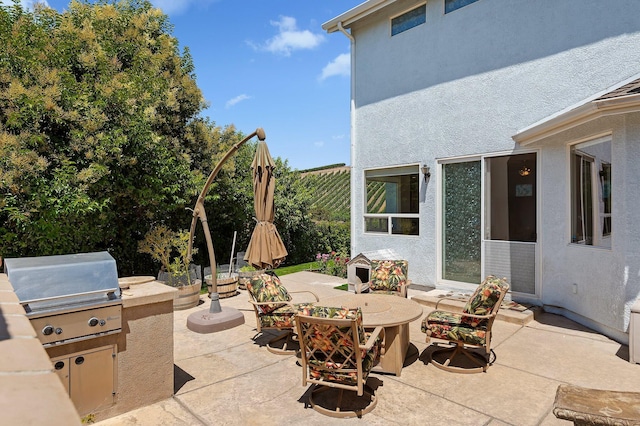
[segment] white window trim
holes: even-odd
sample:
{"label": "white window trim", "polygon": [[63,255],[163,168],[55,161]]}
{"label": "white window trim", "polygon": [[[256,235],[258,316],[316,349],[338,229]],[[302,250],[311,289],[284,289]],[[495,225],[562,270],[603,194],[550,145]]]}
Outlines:
{"label": "white window trim", "polygon": [[[398,17],[422,6],[425,6],[425,25],[426,23],[426,16],[427,10],[426,5],[426,1],[421,3],[416,4],[411,7],[406,9],[399,13],[394,15],[389,18],[389,36],[390,38],[394,36],[393,31],[393,20]],[[398,33],[394,35],[398,35],[411,29],[416,27],[412,27],[399,33]],[[418,26],[423,24],[420,24],[416,26],[417,27]]]}
{"label": "white window trim", "polygon": [[[392,223],[393,218],[417,218],[420,224],[420,213],[420,201],[419,204],[418,213],[366,213],[368,200],[367,197],[367,178],[369,172],[375,172],[379,176],[397,176],[403,171],[409,171],[409,169],[415,168],[416,172],[406,173],[403,174],[417,174],[419,181],[421,176],[420,163],[411,163],[407,164],[367,168],[363,170],[363,202],[362,228],[364,236],[386,236],[406,238],[419,238],[421,225],[418,226],[418,234],[393,234]],[[375,232],[366,230],[366,218],[386,218],[388,219],[387,232]]]}

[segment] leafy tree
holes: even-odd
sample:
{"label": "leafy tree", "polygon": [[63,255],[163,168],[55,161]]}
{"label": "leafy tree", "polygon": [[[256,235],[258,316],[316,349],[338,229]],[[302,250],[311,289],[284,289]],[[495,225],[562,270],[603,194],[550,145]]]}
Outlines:
{"label": "leafy tree", "polygon": [[[244,136],[232,126],[220,127],[200,115],[206,104],[196,83],[194,66],[187,48],[180,52],[167,16],[144,0],[96,1],[72,1],[64,13],[40,6],[31,12],[18,5],[0,7],[0,204],[0,256],[9,257],[46,255],[107,250],[116,258],[120,274],[154,273],[158,267],[148,255],[138,253],[138,243],[150,229],[161,225],[175,231],[187,229],[192,216],[190,211],[207,177],[224,154]],[[255,224],[250,164],[257,144],[247,143],[227,162],[209,190],[205,203],[218,263],[226,263],[234,231],[238,231],[237,251],[246,247]],[[311,260],[318,249],[320,235],[308,216],[309,195],[287,163],[277,158],[276,223],[290,254],[288,263]],[[204,235],[198,225],[196,264],[208,264]]]}
{"label": "leafy tree", "polygon": [[123,0],[116,3],[73,1],[63,14],[42,6],[29,13],[18,5],[0,8],[0,192],[0,245],[3,256],[45,255],[108,249],[118,261],[121,272],[134,273],[146,259],[136,254],[137,242],[153,224],[161,222],[174,229],[186,226],[184,208],[190,205],[204,178],[199,164],[210,162],[239,137],[232,127],[221,129],[198,115],[206,104],[196,83],[193,64],[187,48],[181,53],[166,16],[147,1]]}

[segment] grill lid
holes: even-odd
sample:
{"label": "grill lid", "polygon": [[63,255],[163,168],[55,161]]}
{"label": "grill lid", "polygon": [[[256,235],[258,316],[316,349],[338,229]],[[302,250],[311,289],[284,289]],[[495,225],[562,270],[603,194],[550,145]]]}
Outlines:
{"label": "grill lid", "polygon": [[97,299],[114,299],[119,287],[115,260],[106,252],[95,252],[63,255],[16,258],[5,259],[5,270],[17,296],[23,305],[35,302],[46,301],[56,303],[64,298],[74,298],[85,303]]}

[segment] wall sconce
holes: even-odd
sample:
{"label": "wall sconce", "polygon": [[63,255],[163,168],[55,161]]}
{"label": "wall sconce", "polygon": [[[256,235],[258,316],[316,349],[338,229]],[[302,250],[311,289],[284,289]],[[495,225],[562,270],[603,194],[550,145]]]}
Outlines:
{"label": "wall sconce", "polygon": [[426,182],[431,176],[430,169],[428,166],[424,165],[421,167],[421,171],[424,177],[424,181]]}

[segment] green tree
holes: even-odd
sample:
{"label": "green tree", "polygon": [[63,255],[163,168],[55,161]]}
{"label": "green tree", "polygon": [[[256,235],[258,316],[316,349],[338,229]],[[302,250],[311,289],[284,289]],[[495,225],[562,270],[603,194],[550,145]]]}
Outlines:
{"label": "green tree", "polygon": [[108,249],[117,259],[122,273],[133,273],[144,266],[144,258],[136,254],[137,241],[155,224],[163,223],[173,229],[186,226],[185,208],[191,204],[205,176],[199,165],[211,162],[239,136],[233,127],[221,129],[199,115],[205,105],[202,95],[196,84],[193,63],[187,49],[180,52],[167,17],[147,1],[123,0],[116,3],[73,1],[64,13],[38,6],[32,13],[17,5],[0,8],[0,229],[0,245],[3,256],[45,255]]}
{"label": "green tree", "polygon": [[[137,253],[138,243],[152,229],[162,225],[174,231],[187,230],[192,218],[190,211],[209,174],[225,153],[244,136],[232,126],[220,127],[200,114],[206,105],[196,83],[194,66],[187,48],[180,52],[167,16],[145,0],[95,1],[72,1],[64,13],[40,6],[29,12],[18,5],[0,7],[0,217],[0,256],[9,257],[46,255],[107,250],[115,257],[121,274],[155,273],[158,267],[148,255]],[[245,249],[255,225],[250,164],[257,144],[248,142],[227,162],[213,184],[205,201],[218,263],[227,263],[234,231],[238,231],[237,252]],[[290,254],[287,262],[310,261],[321,245],[320,235],[308,216],[309,192],[300,184],[299,173],[290,170],[286,162],[277,158],[276,223]],[[198,225],[196,264],[208,264],[204,235]]]}

